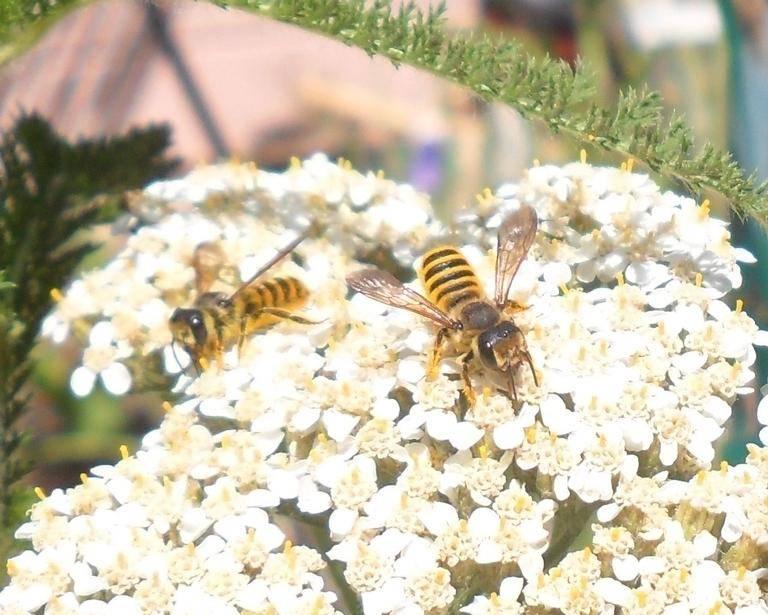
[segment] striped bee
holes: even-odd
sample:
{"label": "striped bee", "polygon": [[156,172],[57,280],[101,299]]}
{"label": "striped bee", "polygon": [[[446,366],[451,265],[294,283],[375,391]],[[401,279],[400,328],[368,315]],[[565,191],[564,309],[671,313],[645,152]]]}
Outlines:
{"label": "striped bee", "polygon": [[536,212],[530,206],[522,206],[504,220],[498,232],[494,302],[485,297],[482,284],[464,256],[454,246],[442,245],[434,248],[424,255],[418,268],[418,276],[426,292],[426,297],[405,286],[392,275],[378,269],[367,269],[350,274],[346,279],[350,288],[385,304],[414,312],[431,320],[440,326],[428,364],[428,377],[435,376],[441,356],[443,343],[449,334],[453,334],[455,346],[460,352],[465,394],[471,405],[475,399],[469,374],[470,361],[477,357],[484,367],[504,374],[507,380],[509,395],[517,402],[517,395],[514,371],[523,361],[530,367],[534,382],[538,387],[538,380],[523,333],[513,320],[509,313],[513,307],[508,300],[510,286],[535,237],[538,224]]}
{"label": "striped bee", "polygon": [[302,235],[293,241],[262,267],[232,294],[208,291],[223,266],[224,255],[217,243],[204,243],[197,247],[193,258],[198,296],[192,308],[176,308],[170,319],[170,327],[174,341],[180,344],[191,357],[195,367],[205,369],[212,359],[217,359],[220,366],[223,352],[237,343],[240,349],[246,336],[263,329],[284,319],[305,324],[318,324],[292,312],[305,305],[310,293],[301,281],[292,277],[277,277],[257,282],[262,275],[293,250],[306,236]]}

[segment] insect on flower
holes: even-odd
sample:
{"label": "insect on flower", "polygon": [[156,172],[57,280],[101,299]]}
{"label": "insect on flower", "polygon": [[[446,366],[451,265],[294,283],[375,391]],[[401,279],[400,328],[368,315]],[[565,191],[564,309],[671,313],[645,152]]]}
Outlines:
{"label": "insect on flower", "polygon": [[170,319],[170,326],[174,342],[178,342],[191,357],[196,367],[205,369],[211,359],[217,359],[220,366],[223,352],[237,343],[239,350],[246,336],[282,320],[289,320],[303,324],[318,324],[292,312],[307,303],[309,292],[301,281],[292,277],[277,277],[261,281],[256,281],[280,260],[292,252],[307,235],[303,234],[282,249],[232,294],[208,291],[223,266],[224,256],[219,246],[212,243],[203,243],[196,249],[193,259],[196,276],[197,298],[192,308],[176,308]]}
{"label": "insect on flower", "polygon": [[469,374],[469,362],[477,356],[484,367],[503,373],[506,377],[510,396],[517,401],[514,371],[519,364],[526,362],[530,368],[534,382],[538,386],[537,375],[523,334],[510,315],[511,307],[508,296],[512,281],[531,246],[537,230],[538,222],[535,210],[529,206],[522,205],[503,221],[498,233],[495,279],[495,302],[487,299],[480,281],[461,252],[454,247],[446,245],[435,247],[423,256],[417,273],[426,292],[426,297],[405,286],[392,275],[378,269],[367,269],[347,275],[347,283],[354,290],[385,304],[409,310],[431,320],[440,326],[428,364],[428,377],[434,376],[441,357],[443,343],[448,335],[453,333],[454,343],[461,356],[462,374],[465,394],[471,405],[475,399]]}

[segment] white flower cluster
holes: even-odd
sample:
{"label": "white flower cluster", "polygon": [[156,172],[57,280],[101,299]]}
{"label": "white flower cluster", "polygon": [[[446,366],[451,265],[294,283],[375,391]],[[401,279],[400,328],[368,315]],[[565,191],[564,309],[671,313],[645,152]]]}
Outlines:
{"label": "white flower cluster", "polygon": [[[133,457],[96,469],[76,488],[56,492],[39,502],[17,534],[33,547],[7,564],[11,582],[0,594],[1,613],[330,613],[355,607],[335,595],[356,594],[365,615],[548,613],[583,614],[626,613],[768,613],[768,452],[751,444],[746,464],[712,469],[715,445],[737,396],[751,391],[756,345],[768,342],[738,300],[733,310],[722,297],[741,283],[738,263],[752,256],[730,245],[727,227],[691,200],[663,192],[644,175],[580,163],[532,168],[519,184],[482,195],[476,208],[463,213],[454,237],[492,295],[496,230],[507,211],[525,202],[539,213],[539,233],[512,286],[511,297],[523,307],[514,317],[526,337],[539,384],[526,366],[515,373],[519,403],[511,401],[499,376],[470,363],[476,402],[467,402],[456,355],[447,350],[435,377],[426,377],[436,327],[423,318],[347,292],[345,275],[371,263],[402,276],[424,250],[447,236],[424,198],[410,189],[317,156],[278,175],[240,164],[206,168],[180,180],[151,185],[138,207],[142,216],[160,216],[139,229],[113,263],[74,282],[45,324],[44,333],[59,341],[71,332],[90,343],[71,379],[74,392],[86,395],[98,377],[116,395],[130,389],[130,373],[150,352],[163,351],[168,372],[181,371],[171,351],[168,319],[174,308],[194,304],[194,250],[204,242],[217,242],[229,261],[216,284],[231,291],[309,224],[310,236],[271,273],[296,275],[310,288],[311,301],[301,312],[319,324],[283,323],[249,337],[198,376],[190,367],[178,377],[179,401]],[[280,529],[291,516],[314,525],[334,546],[295,546]],[[330,586],[321,571],[329,566],[342,572]]]}

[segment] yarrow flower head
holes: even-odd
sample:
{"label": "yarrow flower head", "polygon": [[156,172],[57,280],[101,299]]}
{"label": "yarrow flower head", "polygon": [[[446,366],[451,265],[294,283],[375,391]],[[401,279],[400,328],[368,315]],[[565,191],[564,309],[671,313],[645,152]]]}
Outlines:
{"label": "yarrow flower head", "polygon": [[[252,165],[227,164],[199,169],[184,178],[150,185],[132,214],[137,227],[114,262],[75,281],[61,293],[42,333],[56,343],[72,335],[86,346],[70,381],[74,392],[83,396],[100,383],[115,396],[164,376],[180,398],[134,454],[84,475],[80,485],[42,497],[16,535],[31,547],[8,563],[9,583],[0,593],[2,613],[337,613],[360,607],[365,614],[470,613],[766,613],[768,453],[752,444],[745,464],[714,466],[715,448],[736,398],[752,391],[755,346],[768,342],[740,303],[725,296],[741,286],[739,263],[752,258],[730,244],[727,224],[709,217],[708,206],[661,190],[646,175],[581,163],[534,167],[516,184],[483,193],[474,206],[461,213],[453,233],[435,219],[427,199],[404,185],[316,156],[281,173],[262,172]],[[444,242],[460,248],[488,296],[494,296],[496,237],[505,218],[524,207],[533,209],[539,228],[510,288],[509,316],[523,333],[532,360],[514,369],[514,396],[505,377],[475,360],[462,360],[472,334],[449,335],[437,360],[433,347],[438,326],[416,313],[390,307],[347,289],[346,276],[371,265],[391,272],[415,292],[426,292],[413,281],[421,254]],[[255,282],[264,284],[257,302],[241,302],[237,330],[229,340],[210,323],[230,326],[238,288],[299,235],[305,238]],[[169,321],[178,308],[214,314],[204,292],[219,293],[230,320],[202,321],[181,344]],[[325,542],[298,541],[307,534],[290,519],[314,525]],[[206,352],[189,357],[190,338]],[[765,403],[757,417],[768,425]]]}

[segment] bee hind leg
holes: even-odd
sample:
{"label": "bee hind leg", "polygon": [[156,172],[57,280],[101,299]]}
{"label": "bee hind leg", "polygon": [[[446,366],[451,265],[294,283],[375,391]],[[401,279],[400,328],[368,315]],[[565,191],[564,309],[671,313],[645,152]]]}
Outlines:
{"label": "bee hind leg", "polygon": [[467,400],[468,405],[471,407],[475,406],[476,398],[469,374],[469,364],[474,356],[473,350],[470,350],[460,358],[460,361],[462,368],[463,392]]}
{"label": "bee hind leg", "polygon": [[427,368],[427,378],[432,379],[437,375],[442,353],[442,346],[446,336],[450,332],[448,328],[442,327],[437,333],[434,344],[429,356]]}
{"label": "bee hind leg", "polygon": [[280,308],[268,307],[260,309],[253,314],[253,317],[257,317],[263,314],[273,316],[280,319],[288,320],[302,324],[310,325],[315,324],[320,324],[326,320],[314,321]]}

